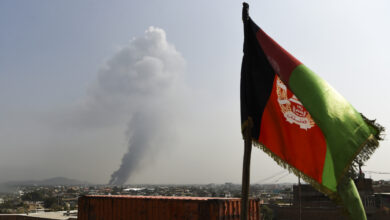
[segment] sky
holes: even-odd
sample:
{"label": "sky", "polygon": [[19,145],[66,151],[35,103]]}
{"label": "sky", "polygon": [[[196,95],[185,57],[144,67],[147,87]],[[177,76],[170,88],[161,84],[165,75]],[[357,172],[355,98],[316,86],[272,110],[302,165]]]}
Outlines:
{"label": "sky", "polygon": [[[0,8],[0,181],[50,178],[60,176],[96,183],[120,182],[114,172],[130,172],[128,166],[134,166],[124,182],[132,184],[144,183],[157,184],[209,183],[240,182],[243,152],[240,121],[239,90],[243,37],[241,15],[242,1],[189,1],[170,0],[166,1],[40,0],[1,0]],[[390,31],[388,27],[390,4],[387,0],[327,1],[320,2],[306,0],[284,1],[263,1],[249,1],[251,18],[283,47],[320,76],[326,80],[358,110],[385,127],[390,129],[390,110],[388,86],[390,67]],[[259,149],[252,150],[251,183],[297,182],[297,178],[285,171]],[[371,171],[390,172],[388,161],[390,141],[386,138],[362,170]],[[138,156],[131,158],[126,156],[135,146],[146,146],[134,151]],[[389,175],[369,174],[375,179],[390,179]]]}

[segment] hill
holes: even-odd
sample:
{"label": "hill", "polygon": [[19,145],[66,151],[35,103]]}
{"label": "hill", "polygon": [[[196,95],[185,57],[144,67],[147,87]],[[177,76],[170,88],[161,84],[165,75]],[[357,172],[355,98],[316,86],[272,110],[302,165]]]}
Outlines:
{"label": "hill", "polygon": [[74,179],[72,179],[64,177],[53,177],[55,178],[51,178],[42,180],[29,180],[17,181],[13,181],[5,182],[0,185],[2,185],[10,187],[21,186],[31,186],[35,185],[48,186],[52,186],[63,185],[67,186],[72,185],[89,185],[91,184],[87,182]]}

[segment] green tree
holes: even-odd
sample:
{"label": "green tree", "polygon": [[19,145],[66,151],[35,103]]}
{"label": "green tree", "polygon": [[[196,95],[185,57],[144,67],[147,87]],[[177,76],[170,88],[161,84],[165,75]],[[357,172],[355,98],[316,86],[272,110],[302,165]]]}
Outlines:
{"label": "green tree", "polygon": [[44,200],[44,207],[47,208],[52,208],[53,206],[53,205],[57,204],[58,201],[56,197],[49,197],[45,199]]}
{"label": "green tree", "polygon": [[43,201],[44,199],[44,193],[41,191],[31,191],[33,192],[29,192],[23,195],[21,198],[23,201]]}
{"label": "green tree", "polygon": [[77,191],[71,188],[68,188],[66,192],[69,193],[76,193]]}
{"label": "green tree", "polygon": [[273,220],[274,218],[273,210],[266,205],[261,205],[260,210],[260,211],[262,215],[262,220]]}

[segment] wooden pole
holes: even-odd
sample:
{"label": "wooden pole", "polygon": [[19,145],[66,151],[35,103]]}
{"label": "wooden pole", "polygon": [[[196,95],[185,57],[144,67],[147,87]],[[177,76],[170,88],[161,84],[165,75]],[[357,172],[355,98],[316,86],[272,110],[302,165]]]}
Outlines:
{"label": "wooden pole", "polygon": [[251,133],[253,125],[252,119],[248,118],[248,123],[244,131],[244,152],[243,163],[242,184],[241,205],[241,220],[248,220],[249,195],[250,179],[250,161],[251,159],[252,141]]}
{"label": "wooden pole", "polygon": [[302,208],[301,193],[301,187],[300,176],[298,176],[298,180],[299,194],[299,220],[303,219],[302,218]]}
{"label": "wooden pole", "polygon": [[[249,196],[250,178],[250,164],[252,145],[252,134],[251,136],[253,124],[252,118],[248,117],[246,127],[245,125],[243,129],[244,143],[244,151],[243,162],[242,183],[241,204],[241,208],[240,219],[243,220],[248,220],[248,212],[249,202],[248,198]],[[249,15],[248,13],[249,5],[243,1],[242,18],[244,25],[244,32],[246,32],[247,26],[247,22],[249,19]]]}

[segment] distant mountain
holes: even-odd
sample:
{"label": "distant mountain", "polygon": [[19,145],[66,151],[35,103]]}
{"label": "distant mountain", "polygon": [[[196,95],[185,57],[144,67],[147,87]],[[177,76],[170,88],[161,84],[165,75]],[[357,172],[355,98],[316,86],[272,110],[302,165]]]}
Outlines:
{"label": "distant mountain", "polygon": [[11,181],[3,183],[0,185],[11,186],[27,186],[38,185],[47,186],[66,185],[66,186],[73,185],[90,185],[90,183],[73,179],[71,179],[63,177],[56,177],[52,178],[43,180],[35,180],[15,181]]}

